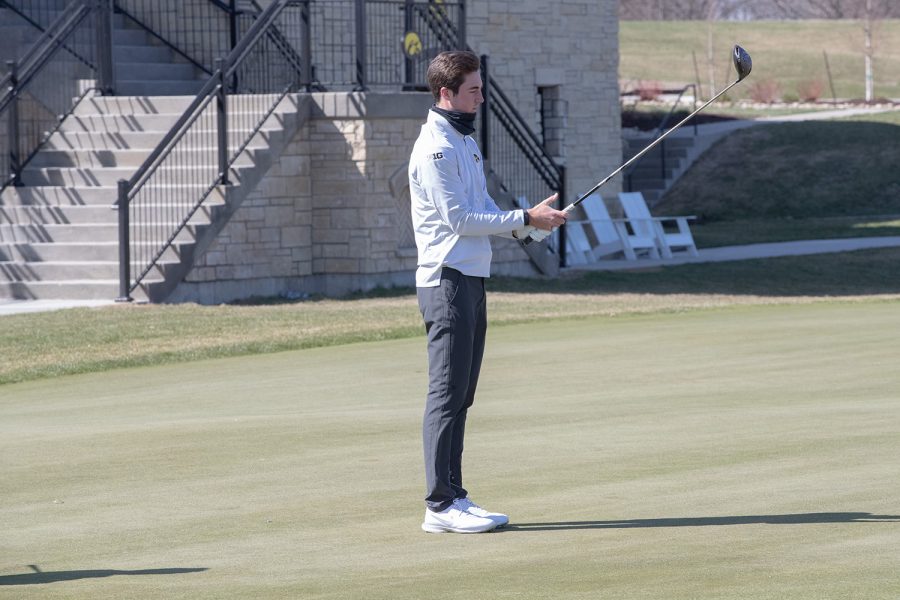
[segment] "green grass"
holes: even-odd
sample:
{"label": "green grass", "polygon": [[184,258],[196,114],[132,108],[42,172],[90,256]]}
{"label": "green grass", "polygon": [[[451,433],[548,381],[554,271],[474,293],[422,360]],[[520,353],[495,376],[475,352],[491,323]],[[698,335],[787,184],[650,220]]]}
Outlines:
{"label": "green grass", "polygon": [[759,126],[736,132],[719,142],[705,159],[698,161],[669,191],[659,209],[663,213],[688,211],[710,221],[756,218],[799,218],[900,214],[900,171],[895,166],[900,163],[900,126],[886,123],[858,122],[804,122]]}
{"label": "green grass", "polygon": [[699,247],[797,240],[900,235],[900,172],[896,169],[900,156],[900,148],[896,141],[900,135],[900,110],[868,116],[828,121],[815,121],[763,125],[736,132],[723,139],[690,167],[653,210],[655,214],[689,214],[698,216],[700,220],[692,229]]}
{"label": "green grass", "polygon": [[422,490],[420,420],[426,380],[422,337],[58,378],[4,386],[0,408],[3,542],[0,546],[0,597],[21,600],[121,598],[415,600],[446,595],[497,599],[745,599],[897,598],[900,592],[895,560],[900,534],[898,451],[900,361],[898,300],[730,307],[690,312],[545,321],[491,329],[478,395],[467,425],[466,484],[476,501],[511,514],[512,528],[483,536],[430,536],[419,531]]}
{"label": "green grass", "polygon": [[[832,98],[823,53],[827,52],[837,98],[864,98],[864,43],[862,22],[856,21],[794,21],[774,22],[756,21],[752,22],[716,22],[712,24],[715,86],[716,92],[735,79],[730,53],[733,43],[741,44],[753,58],[753,71],[750,78],[729,92],[731,99],[748,98],[751,85],[768,80],[778,82],[782,94],[797,94],[798,83],[817,79],[824,84],[823,100]],[[709,97],[709,80],[707,62],[708,24],[702,21],[686,22],[654,22],[622,21],[620,25],[620,80],[633,82],[647,80],[683,84],[698,81],[693,60],[695,55],[704,97]],[[900,20],[888,20],[877,23],[875,34],[876,54],[874,62],[875,97],[900,97]]]}
{"label": "green grass", "polygon": [[[234,356],[420,336],[423,329],[412,289],[399,289],[378,297],[249,306],[142,305],[3,316],[0,340],[4,360],[0,361],[0,384],[125,367],[188,362],[208,358]],[[850,253],[682,266],[648,271],[580,273],[553,280],[489,279],[490,318],[493,325],[615,315],[696,310],[714,306],[784,302],[810,302],[839,296],[884,295],[900,294],[900,277],[895,266],[900,260],[900,248]]]}

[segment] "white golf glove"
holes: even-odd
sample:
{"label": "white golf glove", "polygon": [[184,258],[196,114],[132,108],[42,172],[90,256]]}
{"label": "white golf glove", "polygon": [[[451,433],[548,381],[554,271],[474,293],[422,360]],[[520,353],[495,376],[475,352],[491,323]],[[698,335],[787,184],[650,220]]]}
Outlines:
{"label": "white golf glove", "polygon": [[537,229],[532,226],[526,226],[524,227],[513,231],[512,233],[513,237],[521,241],[525,240]]}
{"label": "white golf glove", "polygon": [[550,235],[556,228],[553,230],[545,230],[539,229],[532,227],[530,234],[531,239],[536,242],[540,242]]}

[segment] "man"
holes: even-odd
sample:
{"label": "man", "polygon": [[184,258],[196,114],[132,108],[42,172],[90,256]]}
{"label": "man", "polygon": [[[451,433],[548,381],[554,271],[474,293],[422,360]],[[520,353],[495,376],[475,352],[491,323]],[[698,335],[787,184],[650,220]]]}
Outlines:
{"label": "man", "polygon": [[428,532],[474,533],[488,531],[509,522],[505,514],[488,512],[470,500],[462,482],[462,452],[467,410],[473,403],[483,355],[487,321],[484,282],[490,273],[491,249],[488,235],[542,238],[565,222],[566,214],[551,207],[556,195],[527,210],[501,211],[487,193],[481,153],[472,136],[477,109],[483,102],[479,58],[471,52],[442,52],[430,64],[426,77],[435,101],[413,149],[409,166],[412,217],[418,251],[416,282],[419,307],[425,323],[428,341],[429,385],[423,425],[426,483],[426,511],[422,529]]}

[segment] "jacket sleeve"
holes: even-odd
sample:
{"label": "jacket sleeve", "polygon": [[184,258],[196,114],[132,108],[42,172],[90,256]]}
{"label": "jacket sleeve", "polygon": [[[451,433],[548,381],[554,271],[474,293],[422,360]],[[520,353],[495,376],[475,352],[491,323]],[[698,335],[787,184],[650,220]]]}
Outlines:
{"label": "jacket sleeve", "polygon": [[464,182],[461,177],[456,152],[451,148],[445,148],[426,157],[419,157],[419,171],[421,187],[440,215],[455,234],[462,236],[477,236],[507,234],[523,225],[520,211],[500,211],[492,201],[488,202],[485,210],[475,210],[466,194]]}

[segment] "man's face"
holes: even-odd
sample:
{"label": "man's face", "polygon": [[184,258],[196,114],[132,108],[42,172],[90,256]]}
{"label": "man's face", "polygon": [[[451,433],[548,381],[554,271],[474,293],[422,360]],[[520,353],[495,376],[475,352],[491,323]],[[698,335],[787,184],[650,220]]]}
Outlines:
{"label": "man's face", "polygon": [[480,105],[484,102],[484,98],[482,94],[482,88],[483,84],[479,70],[468,74],[459,88],[458,93],[454,94],[449,88],[441,88],[441,101],[438,105],[440,108],[467,113],[475,113]]}

